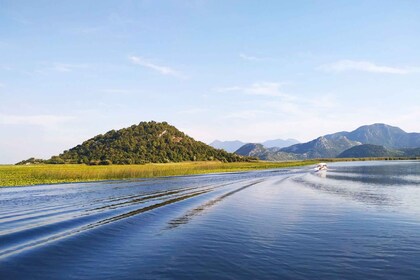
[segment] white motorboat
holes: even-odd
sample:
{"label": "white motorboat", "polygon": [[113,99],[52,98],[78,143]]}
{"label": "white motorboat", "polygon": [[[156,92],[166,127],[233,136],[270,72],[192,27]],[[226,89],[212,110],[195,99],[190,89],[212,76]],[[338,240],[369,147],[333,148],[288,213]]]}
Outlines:
{"label": "white motorboat", "polygon": [[328,170],[327,164],[325,163],[318,163],[314,169],[316,172],[320,171],[324,171]]}

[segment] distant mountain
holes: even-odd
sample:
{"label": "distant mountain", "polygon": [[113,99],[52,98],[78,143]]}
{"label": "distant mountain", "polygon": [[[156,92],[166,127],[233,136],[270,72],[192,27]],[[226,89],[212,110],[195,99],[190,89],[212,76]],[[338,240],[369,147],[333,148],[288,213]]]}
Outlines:
{"label": "distant mountain", "polygon": [[397,127],[379,123],[374,124],[362,126],[353,131],[349,132],[340,132],[329,136],[338,135],[346,136],[349,140],[356,141],[360,142],[364,144],[371,144],[384,146],[391,149],[406,148],[415,148],[420,147],[420,133],[408,133],[401,129]]}
{"label": "distant mountain", "polygon": [[261,143],[262,145],[263,143],[264,147],[271,148],[275,147],[280,148],[291,146],[291,145],[299,143],[299,141],[295,139],[285,139],[287,140],[279,139],[275,139],[273,140],[268,140]]}
{"label": "distant mountain", "polygon": [[209,144],[209,145],[217,149],[222,149],[228,152],[234,152],[241,147],[247,143],[242,142],[238,140],[232,141],[222,141],[216,140]]}
{"label": "distant mountain", "polygon": [[386,157],[403,156],[403,153],[395,150],[390,150],[382,146],[370,144],[362,144],[364,145],[359,145],[348,149],[344,151],[337,156],[339,158],[353,158],[374,157]]}
{"label": "distant mountain", "polygon": [[[420,156],[420,133],[408,133],[399,128],[383,124],[375,124],[362,126],[351,132],[344,131],[326,135],[305,143],[294,144],[288,147],[280,148],[270,146],[278,146],[287,141],[297,141],[292,139],[284,140],[272,140],[263,142],[269,147],[259,144],[245,144],[240,141],[214,141],[211,145],[223,149],[218,149],[197,141],[165,122],[160,123],[152,121],[117,130],[112,130],[102,135],[98,135],[67,151],[46,161],[32,158],[21,162],[21,164],[54,163],[123,164],[131,164],[209,160],[217,160],[230,162],[251,160],[247,157],[256,157],[263,160],[270,160],[274,161],[316,158],[351,157],[379,157],[398,156],[413,157]],[[235,155],[224,150],[235,151]]]}
{"label": "distant mountain", "polygon": [[353,147],[343,152],[336,157],[341,158],[352,158],[375,157],[420,157],[420,148],[412,148],[396,150],[397,149],[389,149],[383,146],[370,144],[364,144],[357,146]]}
{"label": "distant mountain", "polygon": [[239,155],[247,156],[247,155],[251,156],[256,156],[266,152],[267,150],[262,144],[256,143],[248,143],[239,148],[235,153]]}
{"label": "distant mountain", "polygon": [[[288,153],[292,153],[301,155],[306,158],[315,158],[336,157],[346,150],[355,146],[362,144],[369,144],[383,146],[389,151],[404,148],[413,148],[420,147],[420,133],[407,133],[400,128],[391,126],[384,124],[374,124],[362,126],[353,131],[349,132],[344,131],[326,135],[306,143],[297,144],[281,149],[281,151]],[[378,154],[378,157],[384,153],[390,154],[384,151],[381,152],[377,149],[362,147],[363,148],[353,150],[350,152],[359,152],[362,154],[370,154],[370,149],[373,154]]]}
{"label": "distant mountain", "polygon": [[255,157],[261,160],[274,161],[295,160],[303,158],[299,155],[283,152],[278,148],[265,148],[262,144],[256,143],[250,143],[244,145],[235,152],[236,154],[244,156]]}
{"label": "distant mountain", "polygon": [[346,136],[337,135],[335,136],[322,136],[309,142],[300,144],[296,144],[286,148],[281,149],[282,152],[297,154],[304,158],[331,158],[335,157],[345,150],[354,146],[362,144],[360,142],[352,141],[345,137]]}
{"label": "distant mountain", "polygon": [[131,164],[172,162],[217,160],[230,162],[247,160],[247,158],[218,149],[209,146],[201,142],[197,141],[165,122],[151,122],[142,122],[136,125],[118,130],[112,130],[102,135],[98,135],[57,156],[52,157],[48,162],[51,163],[65,163],[116,164]]}
{"label": "distant mountain", "polygon": [[[224,141],[216,140],[209,144],[209,145],[213,147],[218,149],[222,149],[228,152],[234,152],[247,143],[238,140],[232,141]],[[276,139],[272,140],[268,140],[261,143],[264,147],[269,148],[280,148],[287,147],[291,145],[299,143],[299,141],[295,139],[285,139],[287,140],[279,139]]]}

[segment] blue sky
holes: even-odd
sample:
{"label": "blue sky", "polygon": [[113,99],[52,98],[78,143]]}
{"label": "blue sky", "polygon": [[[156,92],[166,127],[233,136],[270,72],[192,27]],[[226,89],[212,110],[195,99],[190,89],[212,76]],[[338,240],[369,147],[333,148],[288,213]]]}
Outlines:
{"label": "blue sky", "polygon": [[0,163],[12,163],[32,156],[48,158],[97,134],[135,124],[146,120],[167,121],[197,139],[208,143],[215,139],[226,140],[259,141],[276,138],[294,138],[305,141],[327,133],[354,129],[361,125],[381,122],[398,126],[407,131],[420,131],[420,1],[141,1],[0,1]]}

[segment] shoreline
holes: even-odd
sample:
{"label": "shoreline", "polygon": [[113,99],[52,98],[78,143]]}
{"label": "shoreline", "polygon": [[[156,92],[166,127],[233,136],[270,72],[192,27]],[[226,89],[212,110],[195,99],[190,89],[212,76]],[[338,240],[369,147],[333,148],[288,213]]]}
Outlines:
{"label": "shoreline", "polygon": [[224,163],[216,161],[202,162],[162,163],[152,163],[140,165],[108,165],[92,166],[81,164],[59,164],[55,165],[49,164],[25,165],[0,165],[0,188],[32,186],[35,185],[48,185],[52,184],[92,182],[116,180],[152,178],[163,177],[195,175],[200,175],[214,173],[222,173],[282,168],[286,168],[304,166],[315,164],[317,161],[310,160],[306,161],[280,162],[263,162],[265,161]]}
{"label": "shoreline", "polygon": [[133,179],[141,179],[163,177],[198,175],[247,171],[276,169],[306,166],[315,164],[321,161],[330,162],[361,161],[384,160],[418,160],[418,158],[353,158],[339,159],[333,158],[331,159],[315,159],[296,161],[272,162],[264,161],[224,163],[216,161],[185,162],[175,163],[152,163],[140,165],[113,165],[91,166],[80,164],[59,164],[55,165],[51,164],[23,165],[0,165],[0,188],[58,184],[73,183],[85,183]]}

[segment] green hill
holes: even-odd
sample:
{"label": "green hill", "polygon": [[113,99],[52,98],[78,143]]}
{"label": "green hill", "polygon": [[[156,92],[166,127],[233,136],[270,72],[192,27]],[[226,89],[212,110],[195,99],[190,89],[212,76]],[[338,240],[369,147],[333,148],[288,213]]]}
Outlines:
{"label": "green hill", "polygon": [[374,157],[386,157],[403,156],[403,153],[399,151],[395,150],[390,150],[382,146],[370,144],[366,144],[362,145],[359,145],[346,150],[337,156],[337,157],[342,158],[353,158]]}
{"label": "green hill", "polygon": [[403,154],[404,152],[404,156],[409,157],[420,157],[420,147],[418,148],[412,148],[402,149],[400,150]]}
{"label": "green hill", "polygon": [[227,162],[247,161],[249,158],[229,153],[225,151],[213,148],[201,142],[197,141],[165,122],[151,122],[142,122],[136,125],[118,130],[112,130],[102,135],[98,135],[69,150],[65,151],[60,155],[52,157],[47,163],[76,163],[99,164],[131,164],[154,163],[191,161],[204,161],[217,160]]}

